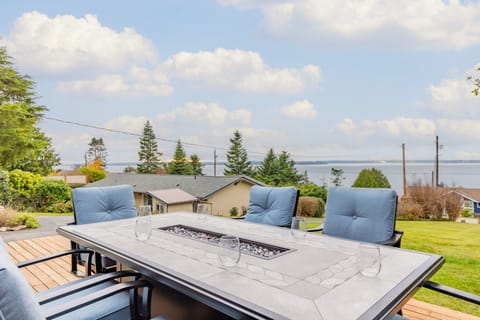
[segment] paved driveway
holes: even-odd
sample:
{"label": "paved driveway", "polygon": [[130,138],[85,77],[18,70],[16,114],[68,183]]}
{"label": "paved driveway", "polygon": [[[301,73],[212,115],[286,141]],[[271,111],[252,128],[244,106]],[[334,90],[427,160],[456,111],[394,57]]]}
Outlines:
{"label": "paved driveway", "polygon": [[56,235],[56,228],[62,226],[74,221],[73,216],[36,216],[37,219],[40,225],[38,229],[27,229],[16,231],[12,231],[0,232],[0,236],[5,242],[22,240],[47,236]]}

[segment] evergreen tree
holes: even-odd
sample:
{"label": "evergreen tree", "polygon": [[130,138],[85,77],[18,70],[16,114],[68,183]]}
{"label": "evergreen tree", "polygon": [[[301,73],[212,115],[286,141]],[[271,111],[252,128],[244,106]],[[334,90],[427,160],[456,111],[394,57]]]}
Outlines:
{"label": "evergreen tree", "polygon": [[332,180],[331,179],[332,184],[333,184],[338,187],[338,186],[342,186],[343,182],[346,178],[344,176],[343,178],[344,170],[342,169],[331,168]]}
{"label": "evergreen tree", "polygon": [[186,154],[183,148],[183,146],[180,140],[178,140],[175,151],[174,157],[171,162],[166,165],[166,170],[168,174],[193,175],[192,167],[186,158]]}
{"label": "evergreen tree", "polygon": [[374,168],[369,169],[362,169],[357,178],[351,187],[375,188],[389,188],[391,187],[389,182],[385,175],[379,170]]}
{"label": "evergreen tree", "polygon": [[270,148],[266,156],[262,162],[255,168],[255,178],[267,184],[272,185],[274,184],[274,177],[278,171],[277,164],[277,157],[274,152],[273,148]]}
{"label": "evergreen tree", "polygon": [[140,151],[138,152],[139,158],[138,160],[142,162],[137,165],[137,173],[156,173],[160,166],[160,158],[162,155],[162,153],[158,151],[158,148],[155,134],[151,125],[148,120],[144,126],[143,134],[140,139]]}
{"label": "evergreen tree", "polygon": [[279,186],[294,185],[298,184],[302,179],[301,175],[297,173],[297,169],[295,167],[295,162],[291,159],[289,153],[285,151],[282,151],[277,160],[278,173],[276,176],[277,182],[275,184]]}
{"label": "evergreen tree", "polygon": [[190,156],[190,162],[192,170],[193,175],[200,176],[200,175],[204,175],[203,172],[203,165],[201,162],[199,157],[195,154],[194,154]]}
{"label": "evergreen tree", "polygon": [[34,82],[26,75],[19,74],[15,69],[10,57],[8,56],[5,48],[0,47],[0,167],[7,170],[18,169],[26,170],[44,175],[52,171],[53,167],[60,164],[60,158],[54,151],[51,145],[51,141],[37,126],[43,115],[48,109],[44,106],[39,106],[35,102]]}
{"label": "evergreen tree", "polygon": [[224,174],[225,176],[236,175],[252,175],[253,171],[251,161],[248,160],[248,155],[246,150],[242,144],[243,140],[240,132],[237,130],[235,130],[233,138],[230,139],[231,146],[227,152],[227,162],[225,165]]}
{"label": "evergreen tree", "polygon": [[100,160],[102,164],[102,167],[105,168],[107,163],[106,161],[108,153],[107,153],[103,138],[97,138],[93,137],[91,141],[88,145],[89,145],[89,148],[87,152],[88,160],[88,162],[92,162],[95,161]]}

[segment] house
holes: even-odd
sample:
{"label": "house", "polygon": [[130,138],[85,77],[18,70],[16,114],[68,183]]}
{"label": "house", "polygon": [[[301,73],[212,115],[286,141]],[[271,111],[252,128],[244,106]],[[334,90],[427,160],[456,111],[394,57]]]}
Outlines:
{"label": "house", "polygon": [[[198,203],[202,203],[208,205],[208,211],[210,214],[217,215],[229,216],[232,208],[236,207],[240,215],[243,208],[248,208],[250,187],[254,185],[264,185],[264,184],[248,176],[199,176],[177,175],[151,174],[119,173],[108,173],[106,178],[87,185],[88,186],[108,186],[124,184],[129,184],[133,186],[134,190],[135,200],[137,207],[143,204],[151,204],[154,212],[193,211]],[[170,191],[175,188],[178,191]]]}
{"label": "house", "polygon": [[152,198],[152,207],[154,212],[163,213],[167,212],[184,211],[192,211],[192,208],[194,208],[194,204],[198,203],[198,199],[194,196],[178,188],[174,188],[172,189],[165,189],[153,191],[149,191],[148,193]]}
{"label": "house", "polygon": [[466,188],[455,188],[450,191],[458,194],[462,197],[463,203],[463,208],[465,209],[469,209],[473,212],[476,217],[480,217],[480,189]]}

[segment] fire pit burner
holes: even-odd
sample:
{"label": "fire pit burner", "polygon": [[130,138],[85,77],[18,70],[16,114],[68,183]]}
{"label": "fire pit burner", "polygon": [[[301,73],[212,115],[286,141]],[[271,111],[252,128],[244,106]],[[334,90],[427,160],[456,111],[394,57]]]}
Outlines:
{"label": "fire pit burner", "polygon": [[[294,250],[273,245],[255,241],[242,238],[240,238],[240,249],[241,253],[264,259],[272,259]],[[224,235],[220,233],[179,224],[176,225],[157,228],[160,230],[194,240],[205,242],[214,245],[218,245],[220,241],[220,237]]]}

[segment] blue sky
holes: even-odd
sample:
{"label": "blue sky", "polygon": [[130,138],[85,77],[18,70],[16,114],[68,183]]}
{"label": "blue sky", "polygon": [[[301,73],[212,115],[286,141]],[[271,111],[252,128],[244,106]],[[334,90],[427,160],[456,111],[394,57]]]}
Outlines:
{"label": "blue sky", "polygon": [[466,80],[467,75],[480,76],[474,69],[480,65],[480,1],[403,0],[381,1],[276,0],[160,1],[7,1],[0,12],[0,45],[6,46],[20,72],[30,75],[36,83],[37,101],[50,109],[40,127],[52,140],[64,163],[81,163],[91,137],[103,137],[109,154],[109,162],[128,162],[137,160],[139,137],[62,122],[72,122],[140,135],[147,119],[154,128],[164,160],[171,159],[178,138],[183,142],[188,155],[196,153],[204,161],[213,161],[213,146],[217,149],[218,160],[223,160],[233,132],[239,130],[252,160],[261,160],[271,146],[278,153],[285,149],[296,160],[401,160],[401,144],[406,143],[407,160],[433,159],[437,134],[442,145],[440,159],[480,160],[478,125],[480,118],[480,98],[470,93],[474,86]]}

